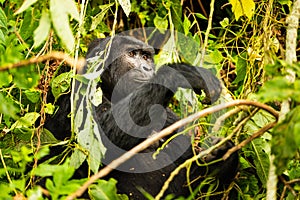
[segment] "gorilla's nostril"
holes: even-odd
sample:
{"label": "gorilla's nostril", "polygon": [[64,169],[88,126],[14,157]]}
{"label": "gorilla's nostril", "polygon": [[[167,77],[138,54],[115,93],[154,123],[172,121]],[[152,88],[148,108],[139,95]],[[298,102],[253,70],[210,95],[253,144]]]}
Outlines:
{"label": "gorilla's nostril", "polygon": [[152,68],[150,67],[143,66],[143,68],[142,66],[143,70],[147,71],[147,72],[152,70]]}

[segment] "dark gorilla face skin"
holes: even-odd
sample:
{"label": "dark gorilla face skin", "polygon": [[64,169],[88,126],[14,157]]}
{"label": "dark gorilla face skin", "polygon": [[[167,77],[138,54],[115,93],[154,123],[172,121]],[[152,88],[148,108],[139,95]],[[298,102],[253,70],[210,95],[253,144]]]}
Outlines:
{"label": "dark gorilla face skin", "polygon": [[[132,50],[128,49],[125,53],[118,58],[112,63],[110,68],[104,72],[102,77],[103,85],[109,85],[114,88],[114,92],[115,98],[111,101],[114,103],[128,95],[138,87],[144,83],[148,82],[152,78],[154,77],[155,73],[155,68],[154,63],[151,52],[140,49],[136,50]],[[111,93],[111,91],[107,91],[106,93]],[[122,67],[118,66],[122,65]]]}

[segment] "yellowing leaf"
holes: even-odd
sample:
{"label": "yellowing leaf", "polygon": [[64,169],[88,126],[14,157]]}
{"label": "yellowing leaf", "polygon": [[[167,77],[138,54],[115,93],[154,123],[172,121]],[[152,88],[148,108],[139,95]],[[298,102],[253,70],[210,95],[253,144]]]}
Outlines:
{"label": "yellowing leaf", "polygon": [[250,19],[251,19],[254,13],[255,8],[255,4],[253,0],[229,0],[229,1],[232,6],[232,12],[234,13],[236,21],[237,20],[242,16],[245,15]]}
{"label": "yellowing leaf", "polygon": [[124,11],[124,12],[126,15],[128,17],[130,13],[131,9],[131,5],[130,0],[118,0],[119,3]]}

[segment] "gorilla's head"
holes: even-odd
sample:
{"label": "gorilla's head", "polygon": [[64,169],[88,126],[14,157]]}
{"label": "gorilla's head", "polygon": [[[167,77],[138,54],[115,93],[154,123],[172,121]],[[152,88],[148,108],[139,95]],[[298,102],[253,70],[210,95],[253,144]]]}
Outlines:
{"label": "gorilla's head", "polygon": [[[154,51],[153,47],[148,45],[143,42],[128,36],[116,36],[112,38],[110,37],[103,39],[97,39],[89,46],[89,50],[87,54],[87,62],[93,62],[96,60],[105,60],[104,65],[101,63],[104,68],[104,71],[101,76],[101,87],[106,97],[110,100],[115,103],[129,94],[142,84],[148,82],[155,74],[155,67],[153,59]],[[111,99],[112,91],[114,92],[114,100]],[[96,57],[98,59],[92,59]]]}

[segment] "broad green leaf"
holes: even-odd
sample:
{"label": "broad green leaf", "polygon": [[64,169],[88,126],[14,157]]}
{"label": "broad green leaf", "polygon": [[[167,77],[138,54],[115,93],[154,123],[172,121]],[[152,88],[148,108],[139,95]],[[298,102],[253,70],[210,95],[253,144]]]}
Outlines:
{"label": "broad green leaf", "polygon": [[13,118],[17,118],[17,115],[16,115],[19,111],[19,110],[16,106],[16,104],[11,100],[13,99],[8,98],[2,95],[4,94],[0,93],[0,103],[1,101],[0,108],[0,113],[4,114],[5,115],[9,116]]}
{"label": "broad green leaf", "polygon": [[93,95],[91,95],[91,103],[95,106],[97,107],[98,106],[102,103],[102,99],[103,93],[100,87],[96,88],[94,89],[96,89],[95,92],[92,92]]}
{"label": "broad green leaf", "polygon": [[[92,123],[90,119],[89,121],[88,118],[85,122],[86,128],[80,131],[78,135],[78,140],[79,144],[89,152],[89,165],[91,169],[94,173],[98,172],[99,167],[101,164],[101,159],[103,156],[102,154],[100,141],[98,141],[95,137],[94,131],[93,128],[90,127],[92,126],[86,123]],[[87,118],[91,117],[92,116],[88,116]]]}
{"label": "broad green leaf", "polygon": [[7,18],[3,10],[2,9],[1,7],[0,9],[0,29],[3,28],[7,29]]}
{"label": "broad green leaf", "polygon": [[35,71],[35,66],[33,65],[28,66],[19,68],[11,69],[10,71],[13,76],[13,80],[14,82],[17,86],[18,87],[22,89],[29,89],[34,87],[37,86],[39,78],[40,78],[39,74]]}
{"label": "broad green leaf", "polygon": [[254,158],[253,156],[254,162],[258,176],[264,186],[266,186],[267,181],[268,177],[269,167],[270,163],[269,162],[270,160],[268,155],[264,150],[262,140],[255,140],[251,142],[253,151],[253,153],[255,154]]}
{"label": "broad green leaf", "polygon": [[64,93],[70,88],[72,73],[73,72],[65,72],[54,78],[51,83],[51,87],[53,95],[55,98],[56,99]]}
{"label": "broad green leaf", "polygon": [[80,19],[78,10],[76,6],[75,1],[71,0],[65,0],[60,2],[64,3],[63,4],[64,7],[65,5],[66,11],[69,14],[71,14],[69,15],[77,21],[81,20]]}
{"label": "broad green leaf", "polygon": [[236,67],[236,72],[237,76],[233,82],[233,84],[237,84],[244,81],[244,80],[246,76],[247,70],[247,62],[245,58],[244,58],[246,55],[246,53],[242,53],[244,54],[241,54],[241,56],[237,56]]}
{"label": "broad green leaf", "polygon": [[50,0],[50,8],[51,18],[53,23],[54,29],[55,29],[58,36],[61,40],[63,44],[68,51],[72,51],[74,48],[75,44],[75,40],[70,26],[68,14],[69,14],[69,10],[72,10],[72,4],[68,4],[64,1],[58,0]]}
{"label": "broad green leaf", "polygon": [[92,17],[92,24],[90,30],[91,31],[95,30],[100,23],[103,22],[103,19],[105,15],[109,9],[110,7],[114,5],[114,3],[109,3],[111,4],[108,4],[100,6],[101,12],[99,13],[94,17]]}
{"label": "broad green leaf", "polygon": [[38,1],[36,0],[25,0],[21,7],[17,10],[15,14],[19,14],[26,10],[27,9],[32,5]]}
{"label": "broad green leaf", "polygon": [[[7,86],[12,82],[12,78],[13,80],[11,73],[10,75],[7,71],[4,71],[0,72],[0,87]],[[1,30],[0,32],[1,34]]]}
{"label": "broad green leaf", "polygon": [[294,157],[298,150],[300,145],[300,138],[299,134],[300,128],[300,106],[298,106],[288,113],[285,119],[274,128],[272,142],[272,149],[271,147],[272,152],[275,156],[274,164],[276,165],[277,169],[276,173],[279,175],[283,173],[286,168],[289,161],[291,159]]}
{"label": "broad green leaf", "polygon": [[163,33],[168,27],[168,20],[160,17],[161,16],[156,15],[154,19],[154,24],[157,29],[161,32]]}
{"label": "broad green leaf", "polygon": [[40,91],[36,89],[31,89],[27,90],[24,92],[26,96],[28,99],[29,100],[33,103],[37,103],[41,97],[40,94],[41,96],[41,91]]}
{"label": "broad green leaf", "polygon": [[12,125],[11,130],[18,128],[22,128],[25,127],[25,128],[33,126],[40,115],[41,114],[34,112],[30,112],[32,113],[27,113],[22,117],[19,119]]}
{"label": "broad green leaf", "polygon": [[41,18],[39,22],[39,26],[37,28],[34,32],[34,47],[39,47],[46,39],[48,35],[50,30],[51,24],[50,16],[48,10],[43,10]]}
{"label": "broad green leaf", "polygon": [[229,2],[232,6],[232,12],[234,13],[236,21],[237,20],[242,16],[245,15],[250,19],[251,19],[254,13],[255,9],[255,4],[253,0],[229,0]]}
{"label": "broad green leaf", "polygon": [[87,157],[86,154],[85,154],[81,151],[79,149],[75,149],[70,158],[70,166],[75,167],[73,168],[78,169],[82,164],[86,158]]}
{"label": "broad green leaf", "polygon": [[[92,199],[110,200],[112,199],[117,200],[121,199],[117,193],[116,185],[117,181],[116,180],[111,178],[108,181],[104,180],[99,180],[98,179],[97,184],[98,185],[94,184],[91,186],[90,187],[89,194]],[[123,199],[124,199],[124,197],[122,195]],[[129,199],[127,198],[125,198],[125,199]]]}
{"label": "broad green leaf", "polygon": [[281,101],[286,99],[291,98],[297,101],[298,100],[300,99],[300,80],[297,80],[293,83],[289,82],[285,77],[275,77],[275,78],[265,83],[258,93],[257,96],[260,100],[261,101],[266,102],[275,101],[273,100]]}
{"label": "broad green leaf", "polygon": [[128,17],[131,11],[131,5],[130,0],[118,0],[118,1],[127,17]]}
{"label": "broad green leaf", "polygon": [[53,104],[49,103],[45,104],[44,105],[44,109],[45,113],[52,115],[53,114],[55,110],[55,106]]}

